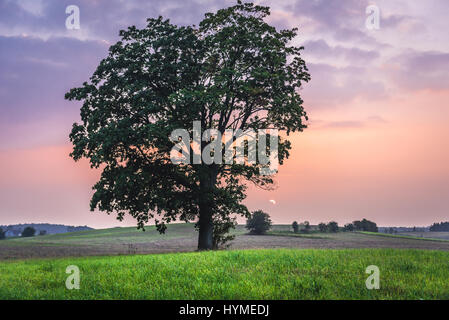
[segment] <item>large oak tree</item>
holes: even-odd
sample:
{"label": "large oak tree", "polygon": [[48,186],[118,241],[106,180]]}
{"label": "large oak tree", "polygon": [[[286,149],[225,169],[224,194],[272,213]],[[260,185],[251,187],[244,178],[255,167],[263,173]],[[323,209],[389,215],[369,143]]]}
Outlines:
{"label": "large oak tree", "polygon": [[[199,232],[198,249],[212,249],[217,243],[217,237],[232,224],[234,214],[248,217],[249,212],[243,203],[247,183],[251,182],[261,187],[269,187],[274,177],[261,174],[261,163],[205,164],[174,164],[170,159],[170,152],[173,146],[170,135],[174,129],[185,128],[192,134],[192,121],[200,121],[202,130],[213,128],[223,134],[228,129],[279,129],[287,138],[290,133],[304,130],[306,117],[299,91],[303,83],[311,79],[300,55],[302,47],[290,45],[298,30],[277,30],[263,20],[270,14],[269,8],[240,2],[235,5],[206,15],[198,26],[177,26],[162,18],[150,19],[143,30],[132,26],[120,32],[121,40],[110,47],[108,56],[103,59],[90,79],[82,87],[71,89],[65,99],[82,101],[81,123],[74,123],[70,138],[74,147],[71,156],[76,160],[85,157],[89,159],[91,166],[102,170],[101,178],[94,186],[94,194],[91,200],[91,209],[116,214],[121,221],[126,213],[136,218],[139,228],[154,218],[159,231],[164,233],[167,223],[177,220],[195,221]],[[286,138],[278,138],[278,156],[280,165],[289,154],[290,143]],[[208,141],[203,141],[200,146],[203,151]]]}

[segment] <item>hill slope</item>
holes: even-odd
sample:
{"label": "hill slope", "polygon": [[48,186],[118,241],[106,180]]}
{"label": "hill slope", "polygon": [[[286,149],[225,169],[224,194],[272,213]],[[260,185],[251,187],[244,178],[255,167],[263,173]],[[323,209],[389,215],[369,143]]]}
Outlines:
{"label": "hill slope", "polygon": [[[62,234],[50,235],[27,238],[19,238],[0,240],[0,260],[11,259],[104,255],[184,252],[195,251],[197,247],[197,239],[198,235],[194,228],[193,224],[171,224],[164,235],[159,234],[154,226],[148,227],[145,232],[138,230],[134,227],[93,230]],[[282,225],[275,225],[271,234],[262,236],[248,235],[244,226],[238,226],[234,231],[236,238],[232,243],[231,249],[291,248],[329,248],[334,249],[357,248],[389,248],[449,250],[449,242],[423,240],[394,237],[382,237],[375,235],[348,232],[333,234],[298,234],[288,233],[290,226]]]}
{"label": "hill slope", "polygon": [[4,232],[11,231],[7,234],[17,236],[27,227],[33,227],[36,231],[36,235],[38,235],[40,231],[44,231],[47,234],[58,234],[62,233],[82,231],[88,230],[92,230],[94,229],[87,226],[72,226],[59,224],[39,223],[25,223],[27,224],[0,225],[0,227]]}

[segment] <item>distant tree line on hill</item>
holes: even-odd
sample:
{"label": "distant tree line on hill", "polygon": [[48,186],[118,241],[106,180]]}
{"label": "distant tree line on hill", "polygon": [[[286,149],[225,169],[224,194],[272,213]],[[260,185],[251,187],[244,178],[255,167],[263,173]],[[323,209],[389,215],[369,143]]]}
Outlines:
{"label": "distant tree line on hill", "polygon": [[435,223],[431,226],[429,230],[431,231],[438,232],[449,232],[449,222],[442,222],[438,223]]}
{"label": "distant tree line on hill", "polygon": [[[331,221],[327,223],[319,223],[317,227],[312,228],[309,222],[305,221],[301,224],[295,221],[291,224],[294,233],[302,232],[301,233],[319,232],[324,233],[326,232],[331,233],[336,233],[340,231],[359,231],[378,232],[378,228],[376,223],[363,218],[361,221],[357,220],[352,223],[345,224],[344,227],[340,227],[336,221]],[[271,228],[272,224],[269,214],[261,210],[256,210],[251,214],[246,223],[246,229],[248,229],[251,234],[261,235],[266,233]]]}
{"label": "distant tree line on hill", "polygon": [[[61,233],[74,232],[79,231],[92,230],[92,228],[85,226],[70,226],[57,224],[39,223],[24,223],[26,224],[4,225],[0,225],[0,229],[2,230],[4,237],[15,237],[22,236],[22,234],[27,227],[32,227],[35,231],[34,235],[56,234]],[[2,239],[2,234],[0,234],[0,239]]]}
{"label": "distant tree line on hill", "polygon": [[[23,237],[31,237],[35,235],[36,231],[34,228],[30,227],[26,227],[21,233],[18,233],[14,235],[19,235]],[[7,231],[4,231],[3,228],[0,227],[0,240],[6,239],[6,237]],[[46,233],[42,231],[38,234],[40,235],[44,235]]]}
{"label": "distant tree line on hill", "polygon": [[292,224],[292,228],[294,233],[299,233],[297,232],[305,233],[309,233],[311,229],[311,225],[310,224],[308,221],[305,221],[301,224],[300,224],[296,221],[295,220]]}
{"label": "distant tree line on hill", "polygon": [[334,233],[339,232],[339,228],[340,229],[337,222],[333,221],[332,221],[328,223],[327,224],[322,222],[318,224],[318,228],[320,232],[325,233],[325,232]]}
{"label": "distant tree line on hill", "polygon": [[[322,222],[318,224],[317,228],[315,228],[315,232],[319,232],[324,233],[328,232],[331,233],[335,233],[341,231],[349,232],[354,231],[361,231],[378,232],[377,224],[373,222],[366,219],[359,221],[357,220],[352,223],[345,224],[344,227],[339,227],[338,223],[334,221],[331,221],[327,223]],[[294,233],[302,232],[307,234],[312,228],[308,221],[305,221],[303,224],[304,227],[300,230],[300,226],[296,220],[292,224],[292,228]]]}

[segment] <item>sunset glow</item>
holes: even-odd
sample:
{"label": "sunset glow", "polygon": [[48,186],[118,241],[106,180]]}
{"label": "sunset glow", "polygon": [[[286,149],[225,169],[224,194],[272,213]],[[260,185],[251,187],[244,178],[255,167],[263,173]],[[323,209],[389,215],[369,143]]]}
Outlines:
{"label": "sunset glow", "polygon": [[[246,203],[250,210],[260,209],[269,212],[274,223],[288,223],[307,220],[314,224],[331,219],[343,224],[361,218],[373,219],[379,225],[427,226],[437,221],[447,220],[449,213],[449,37],[449,7],[446,0],[412,1],[376,1],[381,10],[380,30],[367,30],[365,26],[365,8],[370,2],[364,0],[290,1],[257,1],[272,8],[270,22],[280,28],[299,27],[299,36],[294,42],[304,46],[303,56],[313,79],[303,89],[304,106],[309,116],[308,128],[291,136],[292,146],[290,157],[280,169],[276,179],[276,189],[268,191],[250,187]],[[106,56],[110,45],[118,41],[118,31],[130,25],[143,26],[146,18],[162,15],[177,24],[197,24],[205,13],[235,1],[133,1],[125,4],[117,0],[101,2],[77,1],[82,16],[80,30],[66,30],[65,25],[67,1],[30,1],[0,1],[0,224],[43,222],[99,227],[132,226],[136,222],[127,217],[122,223],[104,213],[88,211],[92,188],[101,171],[91,169],[87,161],[74,162],[69,156],[71,145],[68,137],[73,122],[79,121],[80,103],[64,101],[64,95],[69,89],[80,85],[90,77],[101,59]]]}

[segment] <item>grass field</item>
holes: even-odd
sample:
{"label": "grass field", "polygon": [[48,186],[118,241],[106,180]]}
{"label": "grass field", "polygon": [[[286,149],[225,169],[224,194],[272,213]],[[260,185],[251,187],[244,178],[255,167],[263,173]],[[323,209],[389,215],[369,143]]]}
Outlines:
{"label": "grass field", "polygon": [[[145,255],[136,255],[105,257],[45,259],[0,262],[0,299],[449,299],[449,251],[373,249],[322,250],[272,249],[268,250],[247,250]],[[368,275],[364,272],[368,265],[377,265],[380,270],[380,290],[368,290],[364,284]],[[77,265],[81,272],[79,290],[68,290],[65,285],[67,275],[65,271],[68,265]]]}
{"label": "grass field", "polygon": [[[288,225],[275,225],[269,235],[259,236],[248,235],[243,226],[238,226],[234,233],[236,237],[232,244],[231,250],[210,252],[191,252],[196,250],[197,233],[191,224],[169,224],[166,235],[161,235],[151,226],[144,232],[131,228],[117,228],[4,240],[0,241],[0,299],[449,299],[449,241],[424,240],[410,237],[380,236],[376,234],[348,232],[333,234],[292,234]],[[65,287],[66,269],[70,265],[77,265],[81,272],[81,290],[69,290]],[[368,275],[364,271],[368,265],[376,265],[380,268],[381,290],[368,290],[364,284]]]}
{"label": "grass field", "polygon": [[426,233],[416,233],[409,232],[411,233],[390,234],[385,233],[367,232],[360,232],[358,233],[369,235],[397,238],[410,239],[420,240],[431,241],[436,241],[449,242],[449,238],[448,240],[445,235],[439,238],[437,237],[438,232],[427,232],[427,236],[422,235]]}
{"label": "grass field", "polygon": [[[9,239],[0,241],[0,260],[71,257],[81,257],[107,255],[145,254],[191,252],[196,250],[198,235],[192,224],[170,224],[165,235],[159,234],[154,226],[148,227],[145,232],[132,227],[104,229],[52,235]],[[385,248],[442,250],[449,251],[449,241],[435,241],[406,237],[390,237],[352,232],[342,232],[334,234],[327,233],[293,234],[289,225],[275,225],[268,235],[258,236],[248,235],[246,229],[240,225],[233,231],[236,237],[232,244],[231,249],[277,249],[282,248],[305,249],[332,249]]]}
{"label": "grass field", "polygon": [[411,237],[420,238],[427,238],[449,240],[449,232],[424,232],[414,231],[416,232],[411,231],[410,232],[406,232],[398,233],[398,235],[411,236]]}

